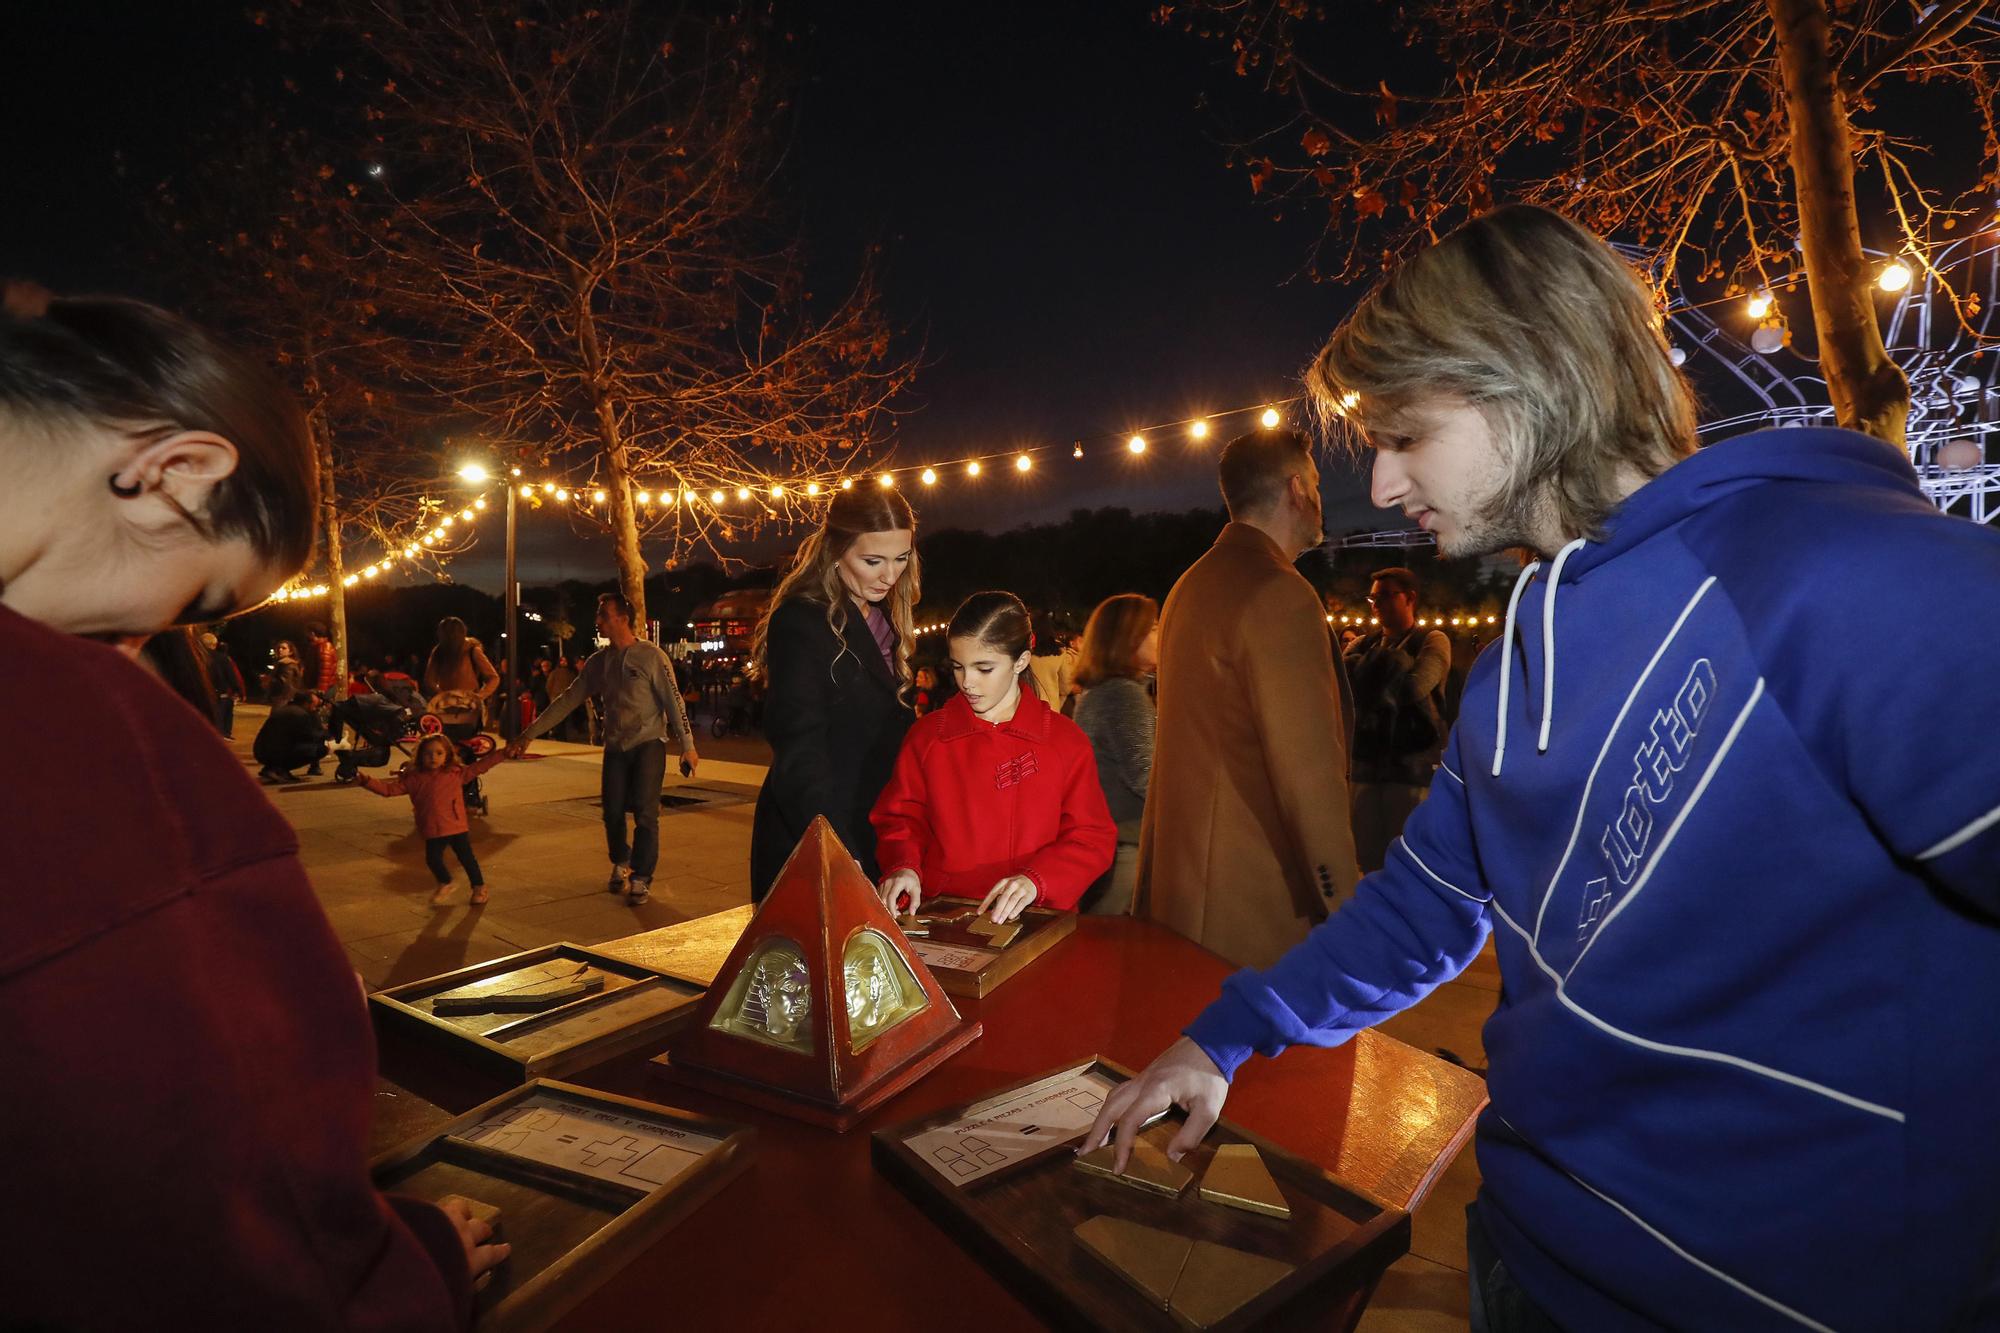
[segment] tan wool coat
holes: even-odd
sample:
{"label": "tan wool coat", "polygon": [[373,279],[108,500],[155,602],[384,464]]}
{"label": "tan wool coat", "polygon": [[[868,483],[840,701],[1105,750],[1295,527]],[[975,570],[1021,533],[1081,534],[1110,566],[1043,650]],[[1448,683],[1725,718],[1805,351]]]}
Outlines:
{"label": "tan wool coat", "polygon": [[1347,741],[1350,733],[1320,601],[1275,542],[1255,527],[1233,522],[1173,587],[1162,613],[1159,643],[1157,743],[1141,830],[1136,913],[1164,924],[1238,965],[1267,967],[1351,894],[1358,877],[1349,813]]}

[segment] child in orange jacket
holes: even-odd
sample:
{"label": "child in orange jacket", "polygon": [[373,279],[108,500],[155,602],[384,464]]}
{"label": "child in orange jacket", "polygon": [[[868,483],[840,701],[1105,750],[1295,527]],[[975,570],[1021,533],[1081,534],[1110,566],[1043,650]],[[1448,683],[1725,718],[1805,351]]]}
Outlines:
{"label": "child in orange jacket", "polygon": [[507,751],[498,749],[469,765],[461,764],[454,744],[443,736],[432,735],[419,742],[413,766],[406,766],[395,779],[383,780],[359,773],[357,783],[380,796],[408,795],[414,808],[418,831],[426,840],[425,858],[438,886],[430,902],[434,907],[446,904],[454,884],[443,857],[448,846],[467,873],[472,892],[468,901],[474,906],[488,902],[489,893],[471,847],[463,790],[466,785],[508,757]]}
{"label": "child in orange jacket", "polygon": [[915,909],[923,897],[944,894],[975,898],[996,923],[1011,920],[1035,903],[1068,911],[1113,861],[1117,834],[1101,788],[1092,747],[1080,729],[1023,686],[1032,644],[1028,611],[1011,593],[985,591],[966,600],[947,628],[952,667],[961,692],[909,729],[890,781],[873,807],[883,904],[892,912]]}

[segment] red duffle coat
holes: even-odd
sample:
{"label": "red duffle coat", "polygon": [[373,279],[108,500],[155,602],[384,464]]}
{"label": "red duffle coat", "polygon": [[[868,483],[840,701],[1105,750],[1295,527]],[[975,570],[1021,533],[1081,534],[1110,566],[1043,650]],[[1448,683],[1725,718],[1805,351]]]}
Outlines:
{"label": "red duffle coat", "polygon": [[901,869],[917,870],[925,898],[942,895],[981,898],[1003,878],[1023,874],[1038,887],[1037,905],[1069,910],[1112,862],[1118,837],[1101,788],[1091,744],[1077,726],[1024,689],[1014,718],[997,726],[981,721],[961,694],[910,727],[891,778],[872,809],[871,820],[877,834],[877,857],[884,878]]}

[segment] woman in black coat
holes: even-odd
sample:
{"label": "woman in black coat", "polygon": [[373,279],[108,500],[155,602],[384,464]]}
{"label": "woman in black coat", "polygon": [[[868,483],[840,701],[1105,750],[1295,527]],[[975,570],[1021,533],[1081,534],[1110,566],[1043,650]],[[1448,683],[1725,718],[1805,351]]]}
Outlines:
{"label": "woman in black coat", "polygon": [[872,881],[878,876],[869,811],[888,780],[912,715],[910,704],[912,613],[919,589],[919,564],[913,543],[915,519],[905,498],[893,489],[858,489],[837,494],[819,531],[802,544],[792,569],[777,588],[753,644],[753,661],[768,683],[763,726],[774,757],[757,803],[751,853],[752,900],[760,903],[815,816],[824,816]]}

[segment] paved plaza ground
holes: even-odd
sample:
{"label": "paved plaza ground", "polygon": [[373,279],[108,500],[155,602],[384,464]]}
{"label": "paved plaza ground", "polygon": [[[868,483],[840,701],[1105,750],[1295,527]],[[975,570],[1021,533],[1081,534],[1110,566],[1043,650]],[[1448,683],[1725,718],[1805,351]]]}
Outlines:
{"label": "paved plaza ground", "polygon": [[[606,863],[597,795],[600,751],[593,747],[544,740],[533,747],[544,759],[501,764],[484,778],[493,813],[472,819],[474,847],[493,895],[485,907],[469,908],[462,873],[450,904],[439,910],[428,905],[433,886],[407,798],[381,798],[356,786],[340,787],[328,776],[265,790],[299,833],[302,856],[332,924],[355,967],[372,990],[554,942],[595,943],[742,905],[748,901],[748,852],[755,795],[765,772],[759,742],[703,742],[703,763],[692,781],[669,771],[660,826],[662,851],[651,902],[632,908],[605,891]],[[1360,1326],[1364,1333],[1439,1333],[1467,1329],[1463,1211],[1479,1182],[1470,1148],[1450,1167],[1414,1220],[1412,1253],[1392,1268]],[[1476,1069],[1486,1066],[1479,1031],[1497,1003],[1500,981],[1490,945],[1468,972],[1382,1027],[1383,1032],[1429,1053],[1445,1049]],[[266,710],[246,706],[238,711],[233,746],[253,772],[249,745]]]}

